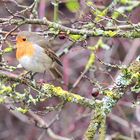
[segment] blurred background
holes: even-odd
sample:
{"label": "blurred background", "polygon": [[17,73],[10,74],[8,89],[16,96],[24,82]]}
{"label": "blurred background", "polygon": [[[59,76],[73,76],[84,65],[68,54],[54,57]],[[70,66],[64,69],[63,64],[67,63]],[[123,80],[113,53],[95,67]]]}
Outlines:
{"label": "blurred background", "polygon": [[[52,33],[45,34],[48,29],[46,26],[34,25],[23,25],[16,30],[16,32],[24,30],[29,30],[38,32],[45,35],[47,37],[51,38],[51,42],[49,46],[53,50],[59,54],[66,48],[71,48],[68,53],[61,56],[61,60],[63,64],[63,68],[64,84],[52,80],[50,75],[46,74],[45,80],[55,85],[59,85],[66,90],[70,90],[83,71],[89,59],[91,52],[88,48],[96,45],[99,40],[103,42],[101,47],[96,50],[96,56],[104,62],[117,65],[129,65],[140,53],[140,39],[111,38],[88,37],[77,41],[75,38],[68,36],[63,32],[56,36],[53,36]],[[135,94],[131,93],[128,91],[114,108],[107,118],[107,130],[106,139],[116,139],[117,135],[121,135],[123,140],[140,139],[140,105],[135,106],[135,102],[140,99],[139,93]],[[60,119],[52,124],[51,128],[56,134],[72,138],[76,140],[81,140],[89,124],[91,112],[90,109],[79,106],[75,104],[67,103],[64,107],[60,114]],[[4,105],[0,105],[0,140],[38,140],[43,130],[37,127],[33,124],[29,125],[28,123],[22,121],[7,110]],[[113,79],[115,79],[119,73],[118,69],[108,67],[102,64],[96,59],[94,65],[85,73],[86,77],[83,77],[77,85],[72,91],[73,92],[89,98],[102,98],[102,95],[98,95],[97,87],[88,80],[97,80],[103,87],[107,87],[113,84]],[[88,23],[94,23],[96,16],[89,10],[90,8],[81,0],[62,0],[59,4],[59,23],[74,28],[80,28]],[[132,23],[139,23],[140,19],[140,5],[138,0],[134,1],[128,0],[130,3],[119,3],[111,9],[107,16],[111,18],[112,16],[121,21],[128,21]],[[7,11],[6,7],[14,14],[24,9],[18,5],[29,6],[35,1],[19,0],[0,0],[0,18],[8,18],[12,15]],[[38,111],[38,115],[42,117],[46,122],[50,122],[54,116],[59,112],[57,111],[47,112],[44,111],[44,107],[49,106],[54,106],[61,102],[57,97],[40,103],[33,107],[33,110]],[[40,19],[46,16],[48,20],[53,21],[54,1],[46,0],[40,0],[38,6],[37,12]],[[4,54],[3,59],[9,66],[17,66],[18,63],[15,57],[15,50],[11,52]],[[110,0],[91,0],[95,7],[100,9],[101,11],[110,5],[112,1]],[[0,29],[3,31],[9,31],[16,26],[0,24]],[[6,39],[13,47],[14,45],[15,36],[10,36]],[[20,14],[27,18],[32,18],[29,10]],[[102,21],[94,26],[99,27],[101,23],[104,26],[112,24],[107,21]],[[127,18],[122,16],[121,14],[116,16],[114,12],[115,10],[119,10],[128,17]],[[46,133],[42,138],[42,140],[53,140]],[[17,69],[12,73],[20,74],[24,69]],[[35,76],[35,80],[43,78],[42,74],[38,74]],[[3,43],[0,48],[4,49],[7,47],[7,43]],[[24,87],[20,86],[17,91],[23,92]],[[119,22],[119,26],[125,23]],[[136,6],[133,6],[134,2]],[[134,7],[131,10],[130,7]]]}

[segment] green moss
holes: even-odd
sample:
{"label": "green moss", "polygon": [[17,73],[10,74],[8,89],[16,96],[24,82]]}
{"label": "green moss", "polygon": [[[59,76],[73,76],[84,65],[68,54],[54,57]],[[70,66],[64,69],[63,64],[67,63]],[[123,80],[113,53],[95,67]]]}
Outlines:
{"label": "green moss", "polygon": [[108,30],[110,31],[104,31],[104,33],[103,34],[108,37],[115,37],[113,36],[117,35],[117,32],[115,31]]}
{"label": "green moss", "polygon": [[16,110],[24,114],[28,112],[28,109],[23,108],[19,107],[17,107]]}

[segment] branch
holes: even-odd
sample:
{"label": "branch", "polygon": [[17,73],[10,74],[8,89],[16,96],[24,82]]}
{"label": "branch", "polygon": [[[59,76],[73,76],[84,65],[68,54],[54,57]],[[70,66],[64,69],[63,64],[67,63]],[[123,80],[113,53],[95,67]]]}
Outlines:
{"label": "branch", "polygon": [[[40,90],[40,86],[36,84],[35,86],[31,81],[24,79],[20,79],[18,76],[18,75],[10,73],[11,72],[7,72],[0,70],[0,79],[5,79],[8,83],[8,81],[12,81],[17,83],[18,82],[20,84],[24,84],[28,86],[34,90],[38,92],[39,98],[51,98],[55,96],[56,97],[58,97],[67,102],[69,102],[79,104],[83,106],[88,107],[93,109],[96,106],[94,105],[100,103],[100,101],[92,99],[89,99],[85,97],[83,97],[77,94],[69,92],[64,90],[60,87],[56,87],[50,84],[43,84]],[[12,93],[12,89],[11,87],[11,91]]]}
{"label": "branch", "polygon": [[[40,89],[37,84],[34,84],[30,81],[25,79],[21,79],[16,75],[9,72],[4,71],[0,70],[0,79],[4,80],[4,82],[8,82],[12,81],[16,83],[23,84],[24,84],[37,91],[40,97],[51,98],[55,96],[60,98],[65,101],[68,102],[79,104],[86,107],[91,107],[89,108],[94,109],[94,113],[91,120],[90,124],[85,134],[85,139],[88,140],[92,140],[95,134],[97,129],[100,128],[100,133],[101,131],[104,137],[104,125],[106,117],[111,111],[112,109],[116,104],[119,99],[121,99],[125,92],[128,88],[133,91],[136,90],[136,91],[140,90],[140,80],[139,82],[140,76],[140,56],[133,62],[132,62],[128,68],[124,68],[116,80],[116,84],[112,85],[114,86],[108,88],[101,91],[103,95],[105,95],[102,100],[99,100],[89,99],[73,93],[64,90],[60,87],[56,87],[50,84],[43,84]],[[6,90],[6,86],[0,85],[1,90],[1,94],[2,96],[5,91],[9,96],[9,93],[16,92],[11,90],[13,89],[8,87]]]}
{"label": "branch", "polygon": [[[76,34],[89,36],[96,37],[102,36],[103,37],[116,37],[133,38],[139,38],[140,36],[140,30],[139,32],[140,27],[140,23],[136,24],[127,25],[123,25],[110,27],[104,27],[104,29],[98,28],[92,29],[94,30],[84,29],[75,29],[53,22],[50,21],[45,18],[43,19],[26,19],[28,18],[22,19],[10,19],[10,20],[6,18],[0,18],[0,23],[4,24],[5,23],[10,23],[11,25],[28,24],[47,25],[46,26],[52,27],[57,30],[65,32],[68,34]],[[125,31],[128,30],[130,31]]]}
{"label": "branch", "polygon": [[[139,82],[140,76],[140,56],[138,56],[138,58],[133,62],[132,62],[128,68],[123,70],[119,75],[116,80],[116,84],[109,88],[103,91],[103,94],[107,95],[100,101],[102,101],[102,105],[100,106],[96,106],[95,111],[94,109],[94,114],[92,115],[90,123],[88,128],[85,134],[85,140],[93,140],[95,134],[98,128],[99,128],[100,131],[102,131],[102,127],[101,129],[102,124],[104,124],[104,121],[106,117],[111,111],[114,106],[115,106],[119,99],[123,98],[122,97],[125,93],[126,89],[128,89],[129,88],[131,92],[131,89],[136,88],[136,91],[139,92],[138,89],[140,90],[140,80]],[[103,128],[104,130],[104,127]]]}
{"label": "branch", "polygon": [[31,111],[28,111],[28,113],[26,115],[30,117],[32,119],[37,123],[38,127],[45,129],[46,129],[46,131],[50,137],[54,139],[55,140],[72,140],[69,138],[63,137],[56,134],[51,130],[53,129],[50,129],[48,124],[40,117],[38,115]]}
{"label": "branch", "polygon": [[36,126],[38,127],[46,130],[45,132],[50,136],[48,137],[58,140],[72,140],[69,138],[63,137],[56,134],[55,134],[45,120],[44,120],[39,116],[32,111],[30,110],[25,114],[21,114],[21,113],[11,109],[15,107],[11,104],[9,105],[5,105],[5,107],[9,110],[11,110],[11,113],[17,118],[21,121],[28,124],[34,123],[30,120],[32,120],[37,124]]}

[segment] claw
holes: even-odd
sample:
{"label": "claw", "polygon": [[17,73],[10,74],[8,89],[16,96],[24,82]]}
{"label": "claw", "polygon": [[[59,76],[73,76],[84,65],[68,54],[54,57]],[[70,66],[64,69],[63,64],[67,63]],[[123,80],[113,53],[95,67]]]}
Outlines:
{"label": "claw", "polygon": [[19,75],[19,78],[26,78],[26,77],[29,72],[30,71],[25,71]]}
{"label": "claw", "polygon": [[33,80],[34,77],[36,73],[32,73],[31,71],[26,71],[22,73],[19,75],[19,78],[27,78],[31,80]]}

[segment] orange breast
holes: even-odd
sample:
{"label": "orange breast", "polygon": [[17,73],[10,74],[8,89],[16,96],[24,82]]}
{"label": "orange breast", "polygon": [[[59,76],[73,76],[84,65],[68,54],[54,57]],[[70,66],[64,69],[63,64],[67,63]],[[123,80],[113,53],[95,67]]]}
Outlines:
{"label": "orange breast", "polygon": [[16,54],[16,58],[19,59],[24,56],[33,56],[35,51],[35,49],[33,45],[31,44],[33,43],[27,42],[21,42],[16,44],[17,49]]}

